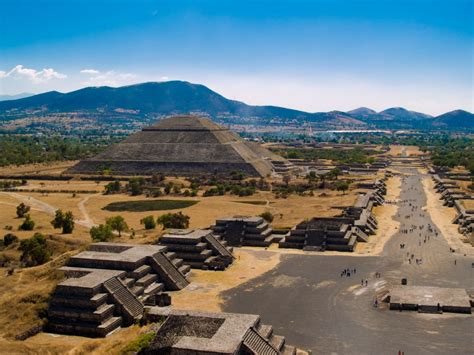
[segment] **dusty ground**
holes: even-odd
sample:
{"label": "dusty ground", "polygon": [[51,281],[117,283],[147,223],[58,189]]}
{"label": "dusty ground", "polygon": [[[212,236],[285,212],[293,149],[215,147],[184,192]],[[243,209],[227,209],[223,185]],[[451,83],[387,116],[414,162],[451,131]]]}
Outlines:
{"label": "dusty ground", "polygon": [[457,225],[452,223],[452,222],[456,215],[456,210],[451,207],[443,206],[443,201],[439,199],[440,195],[435,192],[433,180],[429,177],[425,177],[422,182],[427,198],[427,204],[426,208],[430,211],[433,221],[437,227],[441,230],[451,248],[452,248],[463,254],[470,255],[474,255],[474,248],[468,243],[463,243],[463,236],[457,230]]}
{"label": "dusty ground", "polygon": [[179,292],[173,293],[173,306],[180,309],[220,311],[224,301],[221,296],[222,292],[233,288],[267,272],[275,267],[279,262],[280,258],[280,254],[275,252],[263,252],[262,250],[237,248],[234,253],[236,260],[225,272],[213,272],[198,270],[192,270],[190,277],[191,284],[185,289]]}
{"label": "dusty ground", "polygon": [[58,175],[66,169],[72,166],[79,161],[65,161],[63,162],[56,162],[33,164],[28,164],[17,166],[10,166],[0,167],[0,174],[51,174]]}
{"label": "dusty ground", "polygon": [[406,155],[410,156],[423,155],[424,153],[419,150],[419,147],[415,146],[408,146],[394,145],[390,145],[390,149],[388,153],[389,155],[394,156],[401,156],[404,150],[406,150]]}

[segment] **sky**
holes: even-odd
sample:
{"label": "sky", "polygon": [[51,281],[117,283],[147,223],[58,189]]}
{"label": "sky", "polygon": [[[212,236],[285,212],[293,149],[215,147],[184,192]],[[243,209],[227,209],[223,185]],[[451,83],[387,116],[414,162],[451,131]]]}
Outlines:
{"label": "sky", "polygon": [[312,112],[336,110],[345,111],[363,106],[379,111],[391,107],[398,106],[435,115],[456,109],[474,110],[474,62],[473,57],[474,13],[472,0],[289,0],[285,1],[209,0],[30,0],[0,0],[0,94],[39,93],[53,90],[67,92],[87,86],[119,86],[150,81],[182,80],[205,85],[228,98],[256,105],[277,105]]}

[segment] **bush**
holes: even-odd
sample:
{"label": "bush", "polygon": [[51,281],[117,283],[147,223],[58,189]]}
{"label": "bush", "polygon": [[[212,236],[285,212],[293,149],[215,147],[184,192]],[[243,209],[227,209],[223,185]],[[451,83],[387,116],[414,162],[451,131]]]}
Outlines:
{"label": "bush", "polygon": [[18,218],[22,218],[26,216],[30,210],[30,206],[25,205],[24,203],[20,203],[16,208],[16,213]]}
{"label": "bush", "polygon": [[26,215],[25,218],[25,219],[18,229],[20,230],[29,231],[33,230],[35,226],[35,222],[31,219],[30,215]]}
{"label": "bush", "polygon": [[18,241],[18,237],[11,233],[7,233],[3,238],[3,245],[6,247],[12,244],[17,242]]}
{"label": "bush", "polygon": [[106,242],[112,240],[113,236],[112,229],[109,225],[100,224],[99,226],[93,227],[90,229],[90,233],[91,237],[94,242]]}
{"label": "bush", "polygon": [[19,250],[23,252],[20,258],[20,260],[28,266],[40,265],[50,260],[52,253],[47,245],[46,239],[43,235],[39,233],[35,233],[32,238],[21,240]]}
{"label": "bush", "polygon": [[156,223],[153,216],[150,215],[145,217],[140,220],[140,223],[144,225],[145,229],[149,230],[151,229],[155,229],[156,227]]}
{"label": "bush", "polygon": [[259,215],[261,217],[265,220],[270,223],[274,220],[274,218],[273,214],[267,211],[268,212],[264,212]]}
{"label": "bush", "polygon": [[178,229],[184,229],[189,227],[189,223],[190,217],[186,215],[182,214],[182,212],[177,212],[179,213],[168,213],[161,216],[157,218],[157,223],[163,226],[163,229],[173,228]]}

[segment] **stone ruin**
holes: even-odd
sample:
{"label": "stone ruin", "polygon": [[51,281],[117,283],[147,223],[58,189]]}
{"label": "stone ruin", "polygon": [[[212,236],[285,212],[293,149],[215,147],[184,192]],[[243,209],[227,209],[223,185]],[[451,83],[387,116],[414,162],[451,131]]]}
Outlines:
{"label": "stone ruin", "polygon": [[353,251],[358,242],[367,242],[370,235],[375,234],[377,227],[377,222],[372,213],[373,207],[384,203],[384,196],[386,193],[385,179],[376,181],[374,189],[359,196],[354,206],[346,207],[343,211],[342,215],[338,217],[315,217],[308,221],[304,221],[299,224],[288,232],[288,233],[279,243],[279,248],[294,248],[312,251],[323,251],[327,250],[344,251]]}
{"label": "stone ruin", "polygon": [[273,231],[268,222],[261,217],[237,216],[218,219],[215,225],[211,226],[213,233],[221,237],[230,246],[252,246],[267,247],[274,242],[277,236],[273,235]]}
{"label": "stone ruin", "polygon": [[51,332],[97,337],[103,337],[120,327],[130,325],[141,319],[145,305],[154,305],[163,302],[169,303],[169,297],[162,292],[184,289],[189,283],[185,276],[191,268],[163,246],[118,244],[114,243],[97,243],[91,245],[88,251],[82,252],[70,258],[66,267],[59,268],[65,273],[67,279],[58,284],[50,300],[48,311],[48,323],[47,327]]}
{"label": "stone ruin", "polygon": [[441,195],[440,199],[444,201],[443,205],[455,208],[457,214],[453,221],[453,224],[458,224],[458,232],[464,236],[470,244],[474,246],[474,208],[467,208],[465,204],[471,200],[474,200],[474,196],[473,195],[461,190],[460,186],[454,181],[442,179],[439,175],[436,174],[432,175],[435,191]]}
{"label": "stone ruin", "polygon": [[147,313],[146,318],[150,321],[160,321],[166,316],[165,320],[156,331],[156,335],[147,348],[139,354],[174,354],[178,355],[199,354],[213,354],[218,355],[245,354],[278,355],[278,354],[293,355],[297,354],[306,355],[310,353],[287,344],[284,337],[274,334],[272,326],[263,324],[258,315],[227,313],[214,313],[178,310],[168,310],[152,307]]}
{"label": "stone ruin", "polygon": [[219,235],[214,235],[212,231],[207,229],[172,229],[159,238],[159,244],[167,247],[169,251],[176,253],[177,257],[183,260],[184,264],[188,265],[192,268],[208,270],[224,270],[233,262],[234,258],[232,253],[233,248],[228,246],[226,241],[221,239]]}

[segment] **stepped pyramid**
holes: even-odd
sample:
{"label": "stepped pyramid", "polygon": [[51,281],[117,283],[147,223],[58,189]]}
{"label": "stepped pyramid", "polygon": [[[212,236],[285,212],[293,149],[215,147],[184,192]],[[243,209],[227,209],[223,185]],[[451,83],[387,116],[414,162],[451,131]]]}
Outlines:
{"label": "stepped pyramid", "polygon": [[66,172],[73,174],[99,174],[105,169],[110,169],[113,175],[150,175],[157,173],[166,175],[189,176],[216,174],[227,175],[234,171],[242,172],[249,176],[257,177],[261,176],[265,177],[275,171],[275,166],[286,165],[286,161],[267,150],[244,141],[237,135],[205,118],[194,116],[177,116],[160,120],[154,125],[145,128],[129,137],[122,142],[111,146],[93,158],[81,161]]}

